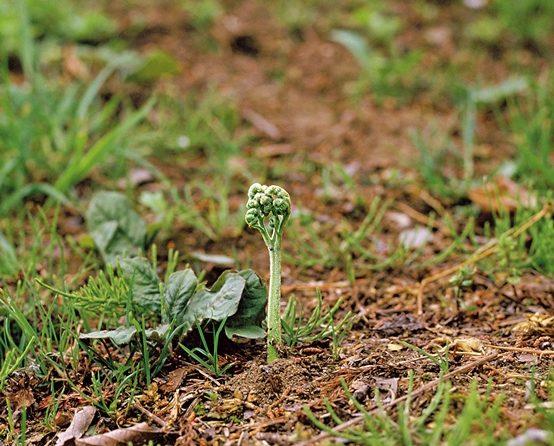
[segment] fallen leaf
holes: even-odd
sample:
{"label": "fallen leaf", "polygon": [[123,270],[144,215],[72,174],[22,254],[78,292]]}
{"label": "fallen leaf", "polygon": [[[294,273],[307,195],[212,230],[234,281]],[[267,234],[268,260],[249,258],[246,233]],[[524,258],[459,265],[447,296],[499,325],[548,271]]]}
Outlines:
{"label": "fallen leaf", "polygon": [[550,336],[554,336],[554,316],[547,314],[535,313],[537,314],[530,315],[527,320],[518,324],[514,326],[513,331],[517,332],[524,335],[533,335],[537,334]]}
{"label": "fallen leaf", "polygon": [[86,64],[84,64],[77,54],[76,48],[74,45],[69,47],[64,47],[62,50],[63,65],[65,72],[69,74],[73,78],[82,80],[87,79],[90,75],[89,69]]}
{"label": "fallen leaf", "polygon": [[174,392],[178,388],[179,388],[184,378],[189,370],[189,368],[185,367],[181,367],[170,372],[169,372],[167,381],[159,387],[163,392],[170,393]]}
{"label": "fallen leaf", "polygon": [[535,195],[505,176],[497,176],[491,181],[481,186],[475,187],[469,190],[468,197],[478,206],[486,212],[495,212],[503,210],[512,212],[521,207],[532,208],[537,205],[537,199]]}
{"label": "fallen leaf", "polygon": [[409,227],[413,223],[410,217],[404,213],[395,211],[390,211],[385,214],[387,219],[392,223],[399,229],[405,229]]}
{"label": "fallen leaf", "polygon": [[387,349],[390,351],[399,351],[403,349],[404,347],[401,345],[393,343],[389,343],[388,345],[387,343]]}
{"label": "fallen leaf", "polygon": [[258,130],[263,133],[270,138],[274,140],[278,140],[282,138],[281,132],[274,124],[270,122],[264,117],[258,113],[253,110],[249,109],[245,109],[242,113],[243,117],[248,121]]}
{"label": "fallen leaf", "polygon": [[54,425],[59,428],[63,428],[69,426],[70,422],[72,421],[72,417],[69,413],[62,411],[60,411],[55,415],[54,420]]}
{"label": "fallen leaf", "polygon": [[51,406],[52,402],[53,399],[51,395],[49,395],[47,396],[38,402],[36,408],[39,410],[43,410]]}
{"label": "fallen leaf", "polygon": [[488,0],[464,0],[464,5],[472,9],[480,9],[486,6],[488,2]]}
{"label": "fallen leaf", "polygon": [[46,436],[50,434],[46,432],[38,432],[34,434],[27,438],[27,445],[42,444],[47,444],[47,442],[43,441]]}
{"label": "fallen leaf", "polygon": [[385,399],[381,397],[381,401],[385,404],[396,399],[398,388],[399,378],[392,378],[388,379],[377,379],[375,385],[378,390],[386,393]]}
{"label": "fallen leaf", "polygon": [[357,401],[364,401],[367,396],[371,391],[371,387],[369,383],[362,379],[358,379],[353,381],[350,385],[350,390],[352,394]]}
{"label": "fallen leaf", "polygon": [[229,418],[229,417],[238,413],[242,413],[244,406],[243,400],[236,398],[228,398],[219,400],[217,405],[215,405],[209,413],[208,416],[212,418],[221,420]]}
{"label": "fallen leaf", "polygon": [[218,254],[210,254],[197,251],[192,253],[191,254],[191,258],[192,257],[203,262],[210,263],[218,265],[235,265],[235,260],[227,256]]}
{"label": "fallen leaf", "polygon": [[545,430],[535,428],[531,428],[527,430],[527,431],[508,441],[507,446],[521,446],[541,444],[548,445],[554,437],[554,435]]}
{"label": "fallen leaf", "polygon": [[137,169],[132,169],[129,175],[129,179],[132,185],[136,186],[153,181],[154,177],[151,171],[147,169],[141,168],[135,168]]}
{"label": "fallen leaf", "polygon": [[427,227],[419,226],[412,229],[408,229],[401,232],[399,236],[399,241],[405,248],[412,249],[418,248],[422,247],[432,240],[432,233]]}
{"label": "fallen leaf", "polygon": [[75,446],[126,446],[131,443],[135,446],[143,445],[152,442],[155,444],[159,443],[164,444],[163,439],[166,434],[160,429],[150,427],[147,423],[140,423],[130,427],[115,430],[101,434],[75,440]]}
{"label": "fallen leaf", "polygon": [[262,146],[257,148],[255,152],[256,156],[263,157],[276,157],[282,155],[286,155],[294,153],[294,147],[290,144],[283,143],[281,144],[274,144]]}
{"label": "fallen leaf", "polygon": [[81,438],[89,427],[97,410],[92,406],[87,406],[76,412],[70,425],[65,431],[59,434],[56,442],[56,446],[65,446],[69,442],[69,444],[73,444],[74,440]]}
{"label": "fallen leaf", "polygon": [[24,407],[28,408],[35,403],[35,399],[33,393],[28,389],[22,389],[8,396],[9,401],[16,410],[18,410]]}
{"label": "fallen leaf", "polygon": [[523,353],[525,354],[520,354],[516,356],[518,361],[524,363],[537,363],[538,361],[538,357],[535,355],[528,353]]}
{"label": "fallen leaf", "polygon": [[484,353],[484,347],[481,341],[476,338],[469,337],[467,338],[459,338],[454,340],[454,341],[450,346],[450,351],[456,351],[470,353]]}
{"label": "fallen leaf", "polygon": [[398,336],[404,333],[413,333],[420,330],[424,327],[419,320],[414,315],[406,313],[400,313],[378,320],[372,329],[379,332],[384,336]]}

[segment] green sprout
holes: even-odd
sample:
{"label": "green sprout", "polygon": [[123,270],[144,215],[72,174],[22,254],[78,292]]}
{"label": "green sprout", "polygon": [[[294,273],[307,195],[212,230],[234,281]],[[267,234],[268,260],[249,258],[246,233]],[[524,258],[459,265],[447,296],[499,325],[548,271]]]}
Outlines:
{"label": "green sprout", "polygon": [[267,318],[268,362],[272,362],[279,357],[275,346],[282,344],[280,309],[281,285],[281,245],[283,231],[291,212],[291,203],[289,194],[281,187],[274,185],[268,186],[255,183],[250,187],[248,194],[247,211],[245,217],[246,223],[251,227],[259,230],[269,251],[270,263],[270,275]]}

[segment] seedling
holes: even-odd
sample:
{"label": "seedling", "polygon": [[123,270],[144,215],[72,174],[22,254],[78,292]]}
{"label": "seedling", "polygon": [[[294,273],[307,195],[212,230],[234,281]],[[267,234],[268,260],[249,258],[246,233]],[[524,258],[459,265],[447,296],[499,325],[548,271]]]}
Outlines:
{"label": "seedling", "polygon": [[468,265],[461,268],[449,279],[449,283],[453,288],[456,301],[459,305],[462,294],[464,290],[469,288],[473,285],[474,281],[473,279],[476,273],[476,268]]}
{"label": "seedling", "polygon": [[460,292],[463,288],[470,288],[473,284],[473,277],[476,271],[474,267],[464,266],[455,274],[450,278],[449,283],[457,289],[456,294],[458,297]]}
{"label": "seedling", "polygon": [[246,224],[260,232],[269,251],[270,263],[270,275],[267,320],[268,362],[274,361],[278,356],[275,346],[282,344],[281,323],[280,313],[281,281],[281,247],[283,231],[291,212],[291,203],[289,194],[282,188],[274,185],[268,186],[255,183],[250,187],[248,194],[247,211],[245,217]]}
{"label": "seedling", "polygon": [[335,321],[335,318],[343,301],[339,299],[333,307],[324,309],[321,291],[317,290],[317,304],[310,315],[306,320],[302,320],[297,309],[297,300],[293,297],[289,298],[282,320],[283,337],[284,341],[288,346],[293,347],[300,343],[304,343],[308,344],[325,340],[330,340],[334,358],[338,354],[340,344],[348,335],[354,321],[353,314],[349,311],[341,320]]}
{"label": "seedling", "polygon": [[[211,349],[205,337],[203,328],[198,323],[197,326],[198,333],[202,343],[202,347],[188,348],[185,344],[179,343],[180,347],[193,359],[210,371],[217,377],[219,377],[225,373],[231,366],[231,364],[227,364],[221,368],[219,364],[219,341],[220,335],[224,327],[227,319],[223,319],[219,324],[219,326],[213,332],[213,345]],[[211,325],[215,327],[215,323]]]}

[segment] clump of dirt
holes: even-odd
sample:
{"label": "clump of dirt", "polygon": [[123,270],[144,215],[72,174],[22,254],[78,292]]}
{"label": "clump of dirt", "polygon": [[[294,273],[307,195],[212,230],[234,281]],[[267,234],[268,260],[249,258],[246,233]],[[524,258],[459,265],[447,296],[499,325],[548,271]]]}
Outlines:
{"label": "clump of dirt", "polygon": [[312,377],[307,368],[300,363],[298,359],[287,359],[283,358],[277,360],[270,364],[266,364],[255,361],[250,364],[243,372],[231,378],[225,387],[236,395],[240,394],[244,400],[255,404],[259,406],[268,406],[283,398],[294,395],[300,397],[307,394],[312,394],[315,390]]}

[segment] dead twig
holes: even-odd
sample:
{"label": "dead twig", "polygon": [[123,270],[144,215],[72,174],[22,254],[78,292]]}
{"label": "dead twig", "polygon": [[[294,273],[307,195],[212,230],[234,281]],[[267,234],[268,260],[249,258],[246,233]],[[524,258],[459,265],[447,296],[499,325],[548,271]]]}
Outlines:
{"label": "dead twig", "polygon": [[307,291],[317,289],[321,290],[341,288],[348,288],[353,285],[348,281],[329,282],[317,281],[318,282],[302,283],[296,283],[282,286],[282,292],[285,294],[289,293],[293,291]]}
{"label": "dead twig", "polygon": [[[287,417],[278,417],[261,423],[256,424],[253,426],[252,425],[244,426],[242,429],[249,432],[250,436],[255,436],[260,433],[262,429],[279,424],[287,423]],[[249,431],[249,429],[253,427],[253,429]]]}
{"label": "dead twig", "polygon": [[273,140],[280,140],[282,136],[281,132],[277,126],[276,126],[260,114],[251,109],[244,109],[242,113],[243,118],[250,122],[255,128]]}
{"label": "dead twig", "polygon": [[547,356],[554,355],[554,350],[541,350],[532,348],[520,347],[502,346],[490,344],[485,344],[487,347],[499,350],[518,352],[525,353],[533,354],[541,356]]}
{"label": "dead twig", "polygon": [[168,425],[167,424],[164,420],[154,414],[145,408],[139,403],[141,402],[136,401],[134,405],[134,407],[142,413],[151,420],[160,426],[160,427],[164,428]]}
{"label": "dead twig", "polygon": [[451,235],[451,232],[446,225],[439,221],[434,220],[414,209],[405,203],[400,202],[396,206],[397,210],[404,213],[417,222],[426,226],[430,226],[438,230],[447,235]]}

